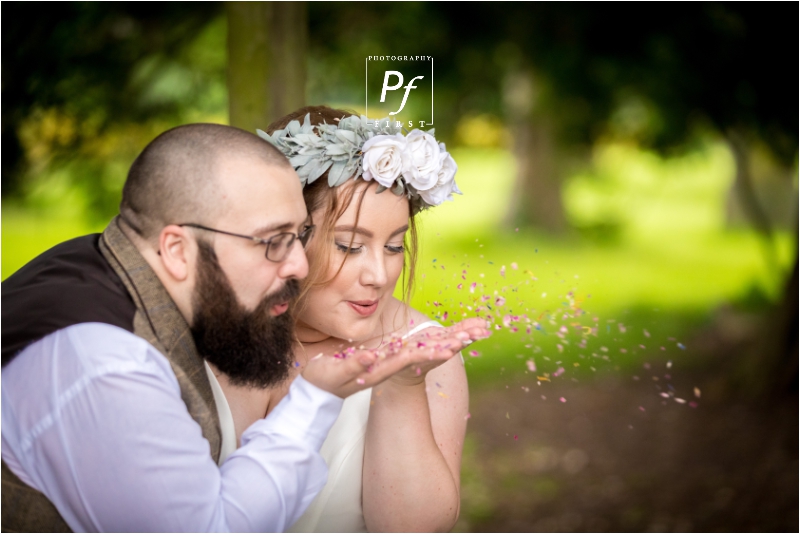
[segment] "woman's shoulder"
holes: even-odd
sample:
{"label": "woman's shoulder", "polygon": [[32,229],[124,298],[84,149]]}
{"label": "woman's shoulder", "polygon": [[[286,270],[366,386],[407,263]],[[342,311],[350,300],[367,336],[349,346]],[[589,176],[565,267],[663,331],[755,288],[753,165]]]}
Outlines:
{"label": "woman's shoulder", "polygon": [[432,319],[425,314],[401,301],[396,300],[397,311],[396,315],[397,319],[395,323],[395,332],[403,336],[406,336],[428,327],[433,326],[441,326],[440,323]]}

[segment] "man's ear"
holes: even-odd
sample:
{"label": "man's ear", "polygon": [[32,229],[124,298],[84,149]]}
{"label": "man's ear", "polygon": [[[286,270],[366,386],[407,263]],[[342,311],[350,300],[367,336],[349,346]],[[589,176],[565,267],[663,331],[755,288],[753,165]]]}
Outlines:
{"label": "man's ear", "polygon": [[177,281],[182,281],[186,280],[190,272],[190,265],[196,255],[196,245],[186,229],[177,225],[170,225],[163,228],[159,235],[159,243],[158,254],[161,262],[166,271]]}

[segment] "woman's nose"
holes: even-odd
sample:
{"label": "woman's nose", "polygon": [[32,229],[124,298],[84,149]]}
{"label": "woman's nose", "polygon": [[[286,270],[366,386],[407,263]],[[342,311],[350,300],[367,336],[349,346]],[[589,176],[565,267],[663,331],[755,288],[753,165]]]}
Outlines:
{"label": "woman's nose", "polygon": [[388,278],[384,255],[382,254],[370,254],[365,257],[365,264],[362,271],[361,280],[362,284],[377,287],[382,287],[386,285]]}

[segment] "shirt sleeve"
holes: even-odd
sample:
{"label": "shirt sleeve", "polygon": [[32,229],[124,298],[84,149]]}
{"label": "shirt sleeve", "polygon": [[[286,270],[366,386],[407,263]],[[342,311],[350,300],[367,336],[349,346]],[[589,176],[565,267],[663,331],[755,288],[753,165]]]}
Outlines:
{"label": "shirt sleeve", "polygon": [[318,450],[341,409],[342,400],[299,378],[269,417],[253,424],[242,436],[242,446],[219,468],[210,456],[209,445],[181,399],[179,386],[166,358],[145,341],[121,329],[106,325],[91,324],[69,327],[40,340],[7,365],[2,374],[2,408],[3,458],[24,482],[45,493],[74,531],[241,531],[277,532],[285,530],[300,516],[327,480],[327,468]]}

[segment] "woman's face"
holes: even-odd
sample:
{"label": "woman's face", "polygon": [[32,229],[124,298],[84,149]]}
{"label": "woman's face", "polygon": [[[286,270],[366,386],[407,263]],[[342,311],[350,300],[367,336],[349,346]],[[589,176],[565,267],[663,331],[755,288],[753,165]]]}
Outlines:
{"label": "woman's face", "polygon": [[[318,234],[307,252],[310,260],[324,251],[323,247],[331,247],[330,259],[325,280],[335,277],[327,286],[314,288],[308,292],[298,320],[298,333],[301,341],[310,341],[330,336],[359,343],[381,334],[381,322],[403,268],[404,258],[404,238],[409,222],[409,204],[406,196],[398,196],[388,191],[375,194],[376,184],[359,183],[352,201],[344,213],[335,223],[332,243],[323,243],[324,237]],[[320,210],[311,214],[316,222],[324,219],[324,213]],[[365,188],[357,225],[356,216],[360,197]],[[345,259],[342,269],[336,274]]]}

